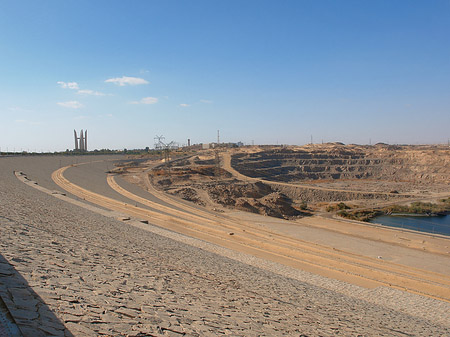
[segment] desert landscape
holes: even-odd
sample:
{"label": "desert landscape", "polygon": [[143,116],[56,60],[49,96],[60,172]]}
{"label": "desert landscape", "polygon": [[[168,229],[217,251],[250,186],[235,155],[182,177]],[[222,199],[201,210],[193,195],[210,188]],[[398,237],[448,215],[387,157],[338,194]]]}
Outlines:
{"label": "desert landscape", "polygon": [[[195,203],[212,208],[223,206],[281,218],[289,218],[314,214],[322,214],[332,210],[337,203],[348,202],[348,209],[365,210],[375,209],[380,210],[390,205],[410,204],[414,202],[431,202],[438,203],[449,196],[450,173],[450,146],[390,146],[382,143],[374,146],[346,145],[340,143],[299,146],[280,146],[250,147],[228,150],[224,150],[218,162],[214,151],[204,151],[198,155],[194,155],[171,161],[170,166],[160,165],[150,171],[150,179],[157,188]],[[137,164],[131,161],[118,168],[114,172],[122,173],[131,182],[146,186],[138,173],[155,166],[155,162]]]}
{"label": "desert landscape", "polygon": [[0,296],[24,336],[119,336],[234,335],[238,336],[283,335],[323,336],[346,335],[382,335],[397,336],[447,335],[450,331],[450,242],[447,236],[396,229],[343,218],[333,206],[343,201],[354,209],[374,209],[420,201],[437,201],[449,196],[449,150],[445,147],[399,147],[394,149],[384,145],[365,147],[325,144],[300,147],[253,147],[172,153],[170,163],[159,156],[25,156],[0,158],[2,172]]}
{"label": "desert landscape", "polygon": [[1,1],[0,22],[0,116],[0,337],[69,337],[284,336],[307,337],[450,336],[450,49],[446,43],[450,29],[450,1],[205,1],[34,1]]}

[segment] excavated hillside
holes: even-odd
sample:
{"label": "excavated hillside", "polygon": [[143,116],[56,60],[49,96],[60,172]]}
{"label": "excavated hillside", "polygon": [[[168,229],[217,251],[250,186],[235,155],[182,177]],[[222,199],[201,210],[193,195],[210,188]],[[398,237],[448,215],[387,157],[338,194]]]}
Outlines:
{"label": "excavated hillside", "polygon": [[302,215],[302,212],[292,206],[292,200],[282,193],[277,191],[270,186],[261,182],[252,183],[240,181],[232,177],[231,173],[222,168],[218,170],[215,161],[210,155],[192,157],[188,160],[179,160],[171,163],[170,171],[165,167],[159,167],[149,172],[149,178],[156,187],[166,192],[180,197],[185,200],[220,211],[220,207],[233,208],[260,214],[286,219]]}
{"label": "excavated hillside", "polygon": [[[408,203],[419,200],[430,201],[450,196],[450,148],[446,146],[391,146],[383,144],[372,146],[346,145],[335,143],[329,144],[283,147],[279,146],[251,147],[230,150],[221,148],[221,161],[219,166],[214,151],[201,151],[190,157],[171,162],[170,167],[166,165],[158,165],[150,171],[144,164],[138,172],[145,170],[154,186],[164,191],[200,205],[220,211],[221,207],[233,208],[287,219],[326,210],[341,202],[347,202],[353,209],[374,208],[400,203]],[[139,175],[129,171],[130,181],[140,182]]]}
{"label": "excavated hillside", "polygon": [[328,145],[322,145],[308,146],[300,148],[275,148],[270,150],[253,153],[238,153],[232,156],[232,166],[242,174],[251,177],[280,182],[299,182],[324,180],[328,181],[339,180],[364,179],[398,181],[408,181],[422,183],[450,183],[450,148],[433,146],[389,146],[385,145],[367,146],[346,146],[338,144]]}

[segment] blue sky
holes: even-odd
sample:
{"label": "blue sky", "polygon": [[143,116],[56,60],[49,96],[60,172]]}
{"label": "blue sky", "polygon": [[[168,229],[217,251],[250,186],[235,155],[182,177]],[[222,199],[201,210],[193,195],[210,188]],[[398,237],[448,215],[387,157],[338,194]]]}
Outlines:
{"label": "blue sky", "polygon": [[346,143],[446,143],[450,135],[450,0],[418,1],[397,0],[379,1],[262,1],[195,1],[31,1],[3,0],[0,5],[0,150],[56,151],[74,148],[73,129],[89,129],[89,148],[108,148],[115,149],[153,147],[155,135],[164,135],[167,141],[200,143],[214,141],[220,128],[221,140],[260,144],[306,144],[312,136],[315,142],[340,141]]}

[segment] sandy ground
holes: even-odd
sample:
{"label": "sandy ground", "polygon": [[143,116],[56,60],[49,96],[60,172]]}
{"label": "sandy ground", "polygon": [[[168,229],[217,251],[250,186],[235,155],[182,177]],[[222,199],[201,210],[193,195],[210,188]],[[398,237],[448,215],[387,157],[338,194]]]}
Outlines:
{"label": "sandy ground", "polygon": [[[231,226],[239,231],[240,236],[249,234],[248,228],[257,231],[255,238],[262,241],[261,237],[265,238],[265,244],[255,245],[266,251],[270,250],[274,254],[263,257],[285,264],[368,287],[375,287],[381,284],[448,299],[448,277],[449,273],[448,262],[448,238],[391,229],[384,227],[362,223],[319,217],[304,218],[296,222],[280,220],[242,212],[226,212],[220,216],[213,212],[200,211],[197,207],[196,214],[206,214],[210,218],[216,218],[223,224],[230,224],[229,219],[235,218]],[[148,177],[144,173],[140,180],[147,181],[147,185],[152,197],[156,194],[175,205],[181,204],[178,199],[155,190],[148,181]],[[426,282],[408,286],[404,278],[391,274],[399,274],[401,269],[410,283],[412,278],[427,280]],[[238,247],[234,244],[232,249],[240,249],[244,252],[261,255],[261,253],[250,250],[248,246],[242,245]],[[410,269],[401,266],[424,269],[411,276]],[[170,228],[192,235],[197,235],[186,230],[189,224],[184,228]],[[439,274],[435,280],[428,279],[428,271]],[[222,236],[224,246],[236,243]],[[443,283],[443,288],[431,291],[435,283]],[[286,239],[298,239],[289,246],[287,252]],[[229,165],[223,165],[235,175],[237,171],[230,169],[229,160],[225,160]],[[427,281],[431,292],[425,292]],[[186,211],[194,208],[181,205]],[[305,241],[317,246],[305,245]],[[204,239],[211,240],[209,237],[199,236]],[[133,200],[133,195],[127,195]],[[297,261],[292,260],[297,255]],[[216,228],[221,225],[213,224]],[[137,178],[133,174],[130,178]],[[374,259],[381,260],[374,263]]]}
{"label": "sandy ground", "polygon": [[[365,256],[384,260],[416,268],[420,268],[438,273],[450,275],[449,250],[449,240],[441,237],[429,236],[408,231],[393,230],[379,226],[373,226],[335,219],[328,219],[320,217],[307,217],[293,221],[289,221],[267,217],[256,217],[251,213],[237,211],[233,214],[249,221],[255,221],[264,228],[269,228],[275,232],[317,244],[329,246],[339,251],[345,251]],[[437,252],[437,254],[430,253],[427,249]]]}
{"label": "sandy ground", "polygon": [[[74,197],[72,203],[35,189],[28,183],[23,183],[12,174],[13,169],[23,171],[34,180],[51,191],[58,187],[49,179],[50,173],[72,159],[62,157],[36,161],[32,158],[0,158],[2,184],[0,188],[1,251],[0,276],[1,293],[26,336],[38,336],[39,330],[44,335],[70,335],[69,331],[75,335],[136,335],[140,332],[155,335],[209,335],[226,334],[247,336],[268,335],[390,335],[449,335],[449,303],[384,287],[369,289],[311,274],[270,260],[258,258],[153,226],[159,219],[150,217],[148,225],[138,221],[115,221],[116,213],[94,208],[79,197]],[[290,225],[259,221],[258,228],[271,228],[274,234],[300,236],[311,244],[319,243],[333,249],[342,249],[335,242],[341,242],[339,235],[349,237],[342,228],[322,236],[324,222]],[[173,211],[152,208],[121,195],[107,184],[105,170],[98,164],[86,175],[66,171],[73,182],[101,195],[108,195],[132,206],[174,217]],[[377,239],[370,244],[391,244],[394,248],[382,256],[411,269],[422,267],[404,262],[406,252],[422,256],[419,247],[400,246]],[[181,212],[184,206],[166,201],[162,205]],[[431,253],[431,257],[443,258],[448,267],[448,256]],[[254,221],[239,213],[243,223]],[[406,250],[395,254],[395,246]],[[362,242],[369,241],[361,235],[356,236]],[[428,252],[419,264],[426,264]],[[300,231],[314,233],[308,238]],[[364,256],[377,253],[380,246]],[[125,183],[118,180],[118,186],[127,187]],[[358,243],[350,248],[358,251]],[[343,256],[352,252],[346,249]]]}

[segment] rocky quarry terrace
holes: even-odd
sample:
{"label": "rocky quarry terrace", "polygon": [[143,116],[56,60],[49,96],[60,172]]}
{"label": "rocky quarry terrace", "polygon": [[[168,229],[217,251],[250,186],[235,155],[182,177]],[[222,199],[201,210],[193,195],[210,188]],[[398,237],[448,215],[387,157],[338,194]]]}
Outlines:
{"label": "rocky quarry terrace", "polygon": [[289,182],[344,179],[349,180],[359,179],[386,180],[395,182],[450,183],[450,147],[406,146],[395,146],[381,145],[371,146],[317,145],[300,148],[282,148],[252,153],[238,153],[232,156],[232,166],[241,173],[250,177],[267,179],[272,181]]}
{"label": "rocky quarry terrace", "polygon": [[348,202],[358,208],[372,208],[394,203],[408,203],[419,200],[432,201],[442,197],[448,197],[450,178],[450,148],[446,146],[395,146],[380,144],[373,146],[347,145],[334,143],[302,146],[279,146],[253,147],[221,152],[221,159],[219,175],[214,153],[208,152],[185,159],[173,161],[168,172],[162,165],[150,173],[152,180],[156,186],[167,192],[203,206],[215,207],[219,205],[271,216],[289,218],[305,215],[306,205],[309,211],[324,211],[331,203]]}

